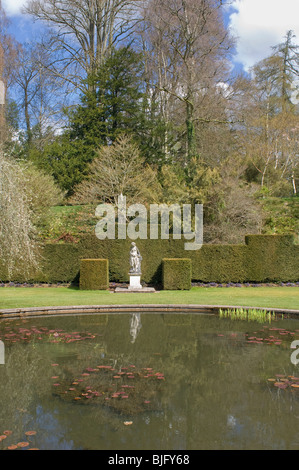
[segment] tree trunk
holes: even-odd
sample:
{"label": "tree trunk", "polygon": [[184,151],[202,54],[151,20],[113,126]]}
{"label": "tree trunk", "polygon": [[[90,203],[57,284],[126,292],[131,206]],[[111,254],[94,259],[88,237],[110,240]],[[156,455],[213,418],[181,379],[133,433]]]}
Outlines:
{"label": "tree trunk", "polygon": [[31,125],[29,107],[28,92],[27,88],[25,88],[24,99],[24,110],[26,127],[27,135],[27,142],[30,147],[32,140],[32,136]]}
{"label": "tree trunk", "polygon": [[192,103],[188,100],[187,102],[186,100],[186,119],[187,141],[187,149],[186,153],[187,161],[191,161],[190,160],[196,153],[196,146],[195,129],[193,117],[194,111],[194,107]]}
{"label": "tree trunk", "polygon": [[296,197],[297,193],[295,178],[294,174],[293,172],[291,176],[292,180],[293,192]]}

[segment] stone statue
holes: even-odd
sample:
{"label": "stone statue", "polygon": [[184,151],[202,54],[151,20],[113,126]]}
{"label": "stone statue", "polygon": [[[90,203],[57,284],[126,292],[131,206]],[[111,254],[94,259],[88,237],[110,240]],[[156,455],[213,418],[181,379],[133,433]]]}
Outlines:
{"label": "stone statue", "polygon": [[132,247],[130,251],[130,273],[134,273],[141,274],[141,262],[142,258],[140,253],[139,250],[134,242],[132,242]]}

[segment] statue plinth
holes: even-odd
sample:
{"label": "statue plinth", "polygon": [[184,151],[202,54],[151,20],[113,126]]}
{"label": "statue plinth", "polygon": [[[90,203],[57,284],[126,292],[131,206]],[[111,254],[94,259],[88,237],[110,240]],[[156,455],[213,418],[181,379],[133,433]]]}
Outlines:
{"label": "statue plinth", "polygon": [[140,280],[141,282],[141,273],[129,273],[130,278],[130,282],[129,289],[141,289],[142,287]]}

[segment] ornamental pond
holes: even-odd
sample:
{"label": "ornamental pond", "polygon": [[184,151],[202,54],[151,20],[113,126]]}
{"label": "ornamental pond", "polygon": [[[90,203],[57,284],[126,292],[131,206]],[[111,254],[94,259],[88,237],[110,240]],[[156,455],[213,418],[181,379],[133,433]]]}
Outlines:
{"label": "ornamental pond", "polygon": [[32,318],[2,319],[0,323],[0,338],[4,345],[5,359],[0,366],[0,448],[4,450],[164,450],[277,449],[290,450],[299,448],[299,366],[291,362],[292,342],[299,339],[299,324],[297,319],[285,318],[263,323],[234,320],[209,314],[171,313],[141,313],[50,316]]}

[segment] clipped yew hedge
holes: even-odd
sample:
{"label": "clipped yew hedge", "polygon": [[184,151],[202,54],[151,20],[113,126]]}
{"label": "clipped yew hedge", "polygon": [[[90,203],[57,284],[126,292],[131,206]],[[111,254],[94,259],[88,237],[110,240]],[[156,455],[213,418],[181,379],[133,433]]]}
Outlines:
{"label": "clipped yew hedge", "polygon": [[[142,280],[147,283],[162,284],[162,260],[166,258],[191,259],[192,273],[192,280],[202,282],[294,282],[299,281],[299,245],[295,245],[292,235],[247,235],[243,245],[205,245],[198,251],[184,251],[185,240],[135,240],[143,258],[142,263]],[[109,278],[111,282],[129,282],[129,254],[131,246],[131,240],[99,240],[92,234],[85,237],[78,243],[56,243],[46,244],[43,251],[43,264],[40,271],[31,280],[18,278],[18,282],[26,281],[55,283],[60,282],[70,282],[79,283],[80,259],[105,259],[109,261]],[[8,279],[0,259],[0,281],[16,280]]]}
{"label": "clipped yew hedge", "polygon": [[191,280],[192,272],[191,259],[183,258],[179,259],[172,258],[168,259],[163,259],[162,264],[162,282],[164,290],[191,290]]}
{"label": "clipped yew hedge", "polygon": [[272,281],[299,281],[299,245],[294,245],[294,240],[292,235],[279,236],[267,235],[260,236],[254,235],[245,237],[245,241],[247,249],[247,277],[251,280],[258,282]]}
{"label": "clipped yew hedge", "polygon": [[80,289],[85,290],[105,290],[109,288],[109,270],[108,268],[109,264],[107,259],[80,259],[80,276],[79,285]]}

